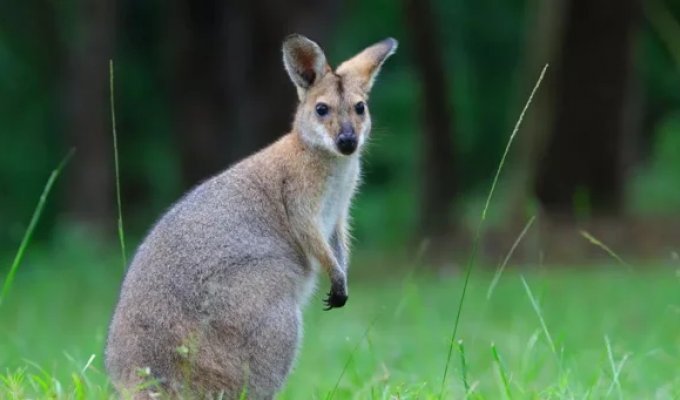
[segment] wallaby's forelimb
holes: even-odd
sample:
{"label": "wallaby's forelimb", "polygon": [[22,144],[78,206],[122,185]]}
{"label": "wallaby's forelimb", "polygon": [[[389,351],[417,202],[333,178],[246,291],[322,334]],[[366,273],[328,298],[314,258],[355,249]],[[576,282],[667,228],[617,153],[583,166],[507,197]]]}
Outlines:
{"label": "wallaby's forelimb", "polygon": [[339,228],[336,228],[333,233],[330,239],[330,245],[337,260],[343,271],[347,272],[348,265],[347,264],[347,247],[344,242],[343,235]]}
{"label": "wallaby's forelimb", "polygon": [[336,226],[330,240],[330,244],[333,249],[335,255],[343,270],[347,275],[350,246],[350,236],[348,226],[348,218],[347,213],[343,213]]}
{"label": "wallaby's forelimb", "polygon": [[325,301],[326,306],[325,310],[344,306],[348,298],[347,281],[345,272],[343,267],[333,253],[333,250],[329,244],[323,237],[321,233],[315,224],[311,222],[301,223],[299,221],[293,222],[300,243],[305,253],[318,261],[318,262],[327,274],[330,280],[331,286],[330,290]]}

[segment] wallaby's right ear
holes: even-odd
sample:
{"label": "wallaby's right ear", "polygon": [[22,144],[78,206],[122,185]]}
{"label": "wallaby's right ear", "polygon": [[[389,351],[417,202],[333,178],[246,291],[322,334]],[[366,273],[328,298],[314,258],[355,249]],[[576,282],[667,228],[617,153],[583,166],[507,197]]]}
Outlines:
{"label": "wallaby's right ear", "polygon": [[284,66],[291,79],[298,89],[298,93],[300,97],[310,87],[320,80],[330,69],[327,63],[325,55],[319,45],[306,37],[298,34],[294,34],[287,37],[283,43],[282,49]]}

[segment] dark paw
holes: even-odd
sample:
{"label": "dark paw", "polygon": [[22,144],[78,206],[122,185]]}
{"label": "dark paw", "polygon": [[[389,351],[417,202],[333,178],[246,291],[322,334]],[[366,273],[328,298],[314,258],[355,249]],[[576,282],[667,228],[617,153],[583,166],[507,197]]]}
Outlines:
{"label": "dark paw", "polygon": [[343,292],[338,292],[331,290],[324,301],[325,306],[324,310],[327,311],[333,308],[339,308],[344,306],[348,298],[347,294]]}

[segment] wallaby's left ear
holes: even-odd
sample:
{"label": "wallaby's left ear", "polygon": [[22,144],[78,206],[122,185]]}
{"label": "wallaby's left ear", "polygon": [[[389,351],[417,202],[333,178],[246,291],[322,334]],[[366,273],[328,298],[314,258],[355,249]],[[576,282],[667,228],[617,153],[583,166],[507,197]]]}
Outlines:
{"label": "wallaby's left ear", "polygon": [[385,60],[395,52],[398,46],[398,42],[393,38],[388,38],[365,49],[355,56],[341,64],[335,72],[339,75],[350,75],[352,78],[357,79],[362,88],[365,92],[369,92],[380,69]]}

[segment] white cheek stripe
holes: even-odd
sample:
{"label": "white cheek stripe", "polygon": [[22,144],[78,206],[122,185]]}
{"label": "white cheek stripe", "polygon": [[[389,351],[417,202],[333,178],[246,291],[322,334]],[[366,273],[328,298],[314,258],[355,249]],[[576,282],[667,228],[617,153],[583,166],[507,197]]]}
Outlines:
{"label": "white cheek stripe", "polygon": [[358,146],[360,149],[365,142],[367,137],[370,133],[371,127],[371,120],[369,119],[368,118],[364,124],[362,131],[359,137],[359,144]]}
{"label": "white cheek stripe", "polygon": [[326,132],[323,125],[318,123],[319,122],[314,122],[309,130],[304,129],[302,133],[308,143],[315,147],[319,147],[331,150],[333,150],[334,144],[332,140]]}
{"label": "white cheek stripe", "polygon": [[321,141],[325,148],[329,149],[327,150],[335,151],[335,143],[330,134],[328,133],[323,125],[317,123],[315,127],[315,129],[317,136],[321,137]]}
{"label": "white cheek stripe", "polygon": [[[313,146],[325,149],[333,153],[338,153],[334,139],[326,130],[323,124],[315,121],[311,125],[310,129],[302,129],[302,134],[306,142]],[[364,126],[358,139],[358,147],[361,148],[364,144],[369,133],[370,135],[371,123],[369,120]]]}

